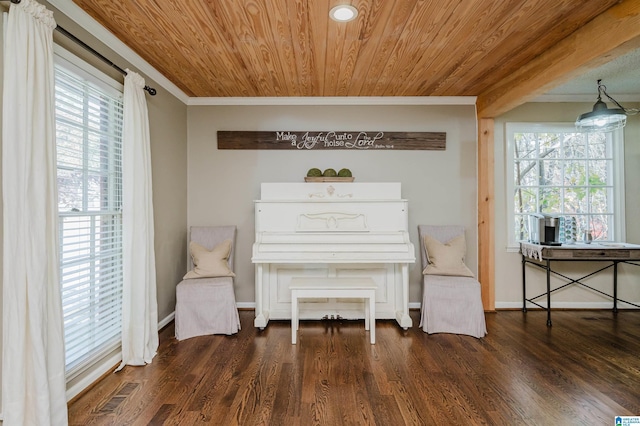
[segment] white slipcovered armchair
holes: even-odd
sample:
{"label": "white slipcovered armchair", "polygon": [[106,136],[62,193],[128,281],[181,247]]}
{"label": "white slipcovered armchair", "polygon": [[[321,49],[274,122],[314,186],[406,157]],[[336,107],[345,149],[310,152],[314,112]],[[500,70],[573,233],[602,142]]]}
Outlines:
{"label": "white slipcovered armchair", "polygon": [[189,254],[188,261],[189,271],[176,288],[175,331],[176,339],[181,340],[201,335],[218,334],[236,334],[240,329],[240,322],[234,292],[234,280],[235,274],[233,273],[236,231],[236,226],[217,226],[215,227],[191,227],[189,239]]}
{"label": "white slipcovered armchair", "polygon": [[426,333],[448,333],[469,335],[480,339],[487,333],[483,306],[481,296],[481,287],[479,283],[464,263],[464,257],[466,253],[466,245],[463,226],[440,226],[418,225],[423,271],[423,297],[420,326]]}

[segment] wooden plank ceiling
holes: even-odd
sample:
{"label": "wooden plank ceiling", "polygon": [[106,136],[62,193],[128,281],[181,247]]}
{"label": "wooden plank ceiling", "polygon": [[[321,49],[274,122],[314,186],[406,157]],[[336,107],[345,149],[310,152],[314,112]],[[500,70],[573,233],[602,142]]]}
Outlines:
{"label": "wooden plank ceiling", "polygon": [[358,19],[347,23],[337,23],[328,18],[329,9],[341,2],[334,0],[192,0],[179,1],[137,0],[72,0],[188,95],[194,97],[371,96],[477,96],[505,79],[611,7],[620,0],[346,0],[359,10]]}

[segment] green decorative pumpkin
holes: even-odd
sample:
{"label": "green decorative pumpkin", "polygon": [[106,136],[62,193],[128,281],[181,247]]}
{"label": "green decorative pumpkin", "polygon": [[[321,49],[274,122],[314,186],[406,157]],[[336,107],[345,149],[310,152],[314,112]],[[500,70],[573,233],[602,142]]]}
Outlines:
{"label": "green decorative pumpkin", "polygon": [[338,173],[338,177],[352,177],[352,173],[349,169],[345,168],[342,168]]}
{"label": "green decorative pumpkin", "polygon": [[329,168],[324,171],[322,176],[325,177],[336,177],[337,175],[337,171],[336,173],[335,169]]}
{"label": "green decorative pumpkin", "polygon": [[321,177],[323,174],[321,170],[317,168],[311,168],[307,173],[307,177]]}

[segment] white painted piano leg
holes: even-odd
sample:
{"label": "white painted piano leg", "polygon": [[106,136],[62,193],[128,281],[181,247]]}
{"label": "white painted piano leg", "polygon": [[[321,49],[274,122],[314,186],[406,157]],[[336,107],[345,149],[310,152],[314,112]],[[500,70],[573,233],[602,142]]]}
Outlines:
{"label": "white painted piano leg", "polygon": [[409,315],[408,301],[409,285],[409,277],[408,264],[405,263],[401,265],[402,271],[402,306],[400,310],[396,314],[396,319],[400,326],[405,330],[406,330],[412,326],[412,321]]}
{"label": "white painted piano leg", "polygon": [[267,326],[268,320],[263,311],[263,264],[256,264],[255,289],[255,294],[256,300],[255,313],[254,326],[263,330]]}

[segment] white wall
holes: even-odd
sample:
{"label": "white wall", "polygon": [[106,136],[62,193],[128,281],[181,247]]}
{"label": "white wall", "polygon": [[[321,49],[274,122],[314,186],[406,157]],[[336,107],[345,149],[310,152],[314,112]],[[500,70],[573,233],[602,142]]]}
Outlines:
{"label": "white wall", "polygon": [[[357,182],[402,182],[402,196],[409,200],[409,229],[418,262],[411,270],[409,301],[415,303],[421,300],[420,272],[417,224],[463,224],[467,229],[469,268],[477,272],[477,224],[476,131],[474,106],[461,106],[190,106],[188,112],[188,222],[190,226],[235,224],[238,228],[236,260],[236,297],[240,304],[254,302],[254,268],[251,262],[251,250],[254,239],[254,200],[259,198],[260,182],[302,182],[309,168],[350,168]],[[445,151],[410,150],[406,151],[356,151],[335,150],[323,151],[263,150],[217,150],[217,130],[318,131],[334,130],[353,131],[430,131],[447,133],[447,147]]]}
{"label": "white wall", "polygon": [[[506,192],[506,178],[512,178],[511,170],[506,170],[507,148],[505,132],[505,124],[509,122],[566,122],[573,123],[578,115],[591,110],[594,104],[568,103],[531,103],[520,106],[495,120],[495,204],[496,280],[495,284],[496,296],[496,308],[522,308],[522,273],[521,256],[517,253],[507,251],[507,222],[506,209],[513,204]],[[640,192],[637,184],[640,180],[640,117],[631,116],[625,129],[626,231],[626,242],[640,244],[640,223],[636,220],[640,208]],[[552,298],[552,306],[573,308],[610,308],[612,304],[611,300],[583,287],[574,285],[555,293]],[[631,265],[619,264],[619,297],[640,305],[640,286],[638,282],[640,267]],[[531,297],[546,291],[546,276],[543,270],[527,267],[527,296]],[[573,262],[559,263],[555,262],[552,266],[572,277],[577,278],[594,270],[594,266],[606,266],[601,262],[588,264]],[[586,280],[585,282],[602,291],[612,295],[612,274],[610,270]],[[554,283],[561,283],[554,278]]]}

